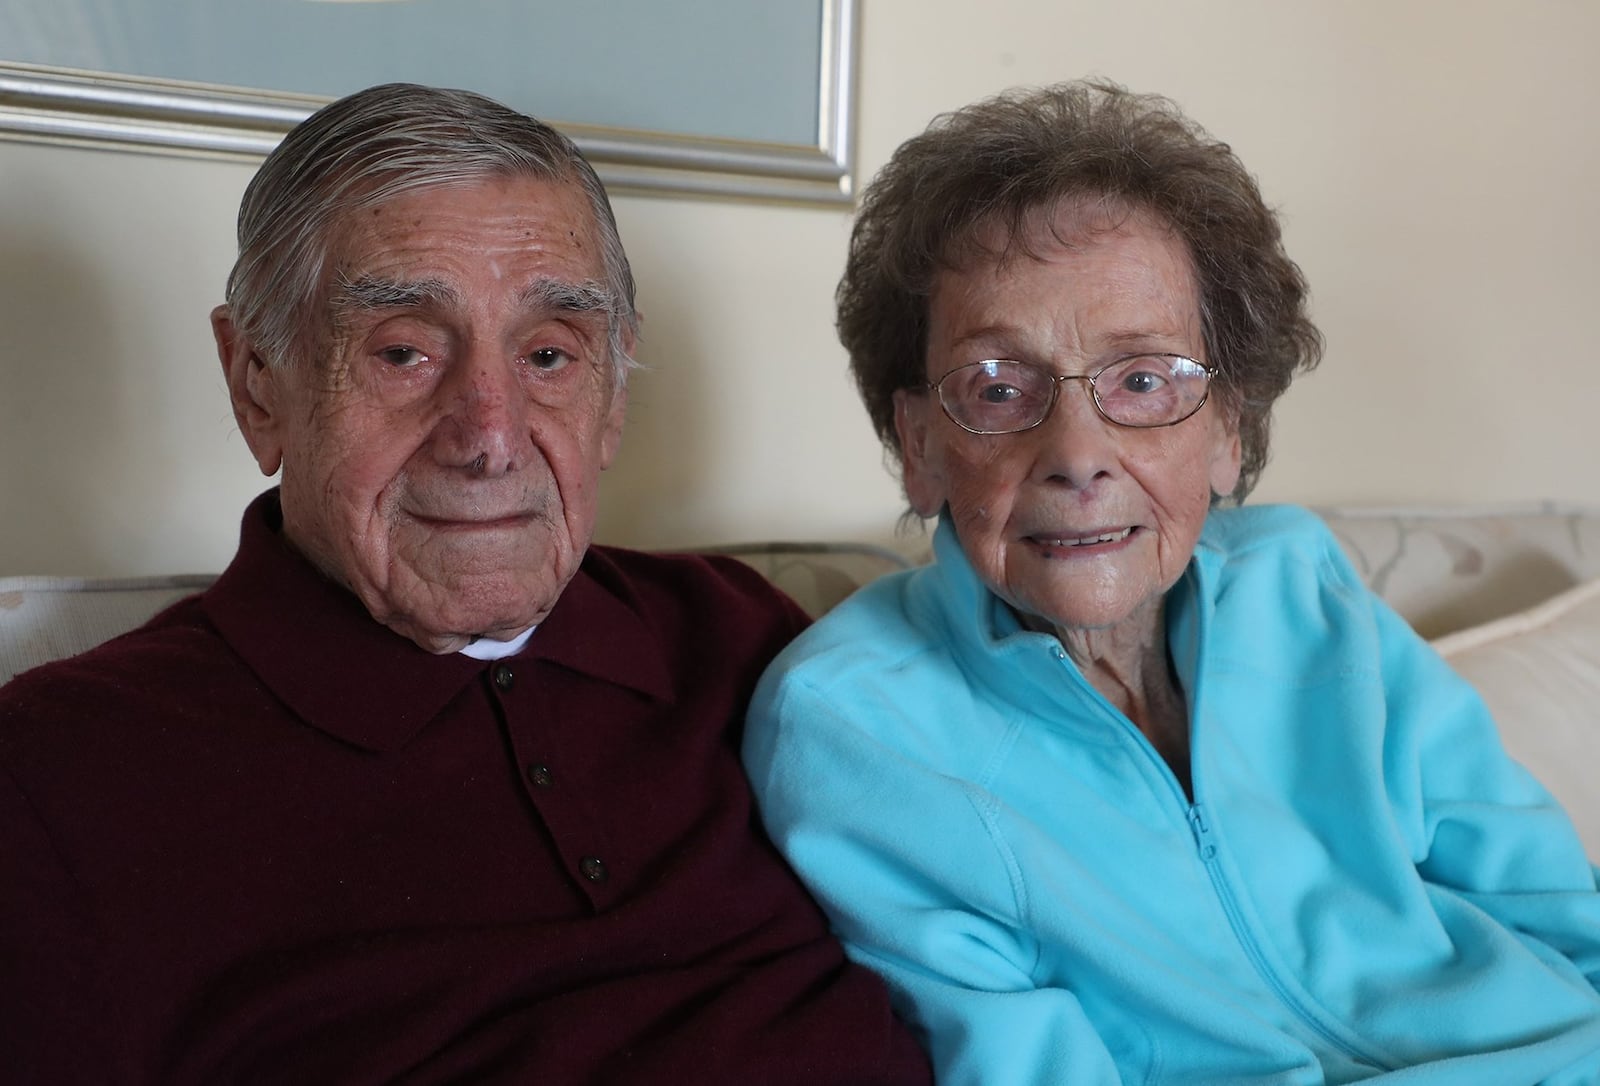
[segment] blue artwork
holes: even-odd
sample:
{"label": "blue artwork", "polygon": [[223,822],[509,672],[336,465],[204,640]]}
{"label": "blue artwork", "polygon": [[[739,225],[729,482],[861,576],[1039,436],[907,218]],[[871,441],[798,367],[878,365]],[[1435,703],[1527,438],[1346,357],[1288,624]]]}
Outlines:
{"label": "blue artwork", "polygon": [[[374,83],[398,80],[471,88],[573,131],[582,146],[586,129],[601,161],[613,156],[633,168],[710,170],[714,174],[792,175],[844,195],[849,188],[843,122],[847,100],[852,0],[764,3],[743,0],[590,0],[174,0],[0,0],[0,134],[38,135],[44,126],[7,114],[7,106],[105,115],[101,138],[160,145],[159,131],[136,131],[120,119],[145,113],[153,121],[228,127],[232,119],[188,117],[144,92],[175,92],[178,101],[248,103],[255,94],[268,112],[244,122],[283,129],[293,122],[266,108],[297,110],[292,94],[328,99]],[[78,139],[98,131],[68,119],[52,134]],[[219,133],[211,150],[248,150]],[[190,147],[209,146],[194,136]]]}

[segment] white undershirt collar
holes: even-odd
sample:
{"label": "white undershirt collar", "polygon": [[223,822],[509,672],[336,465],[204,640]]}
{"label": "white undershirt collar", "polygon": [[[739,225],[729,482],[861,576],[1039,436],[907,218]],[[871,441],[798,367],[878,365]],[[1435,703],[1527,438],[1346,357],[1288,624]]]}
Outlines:
{"label": "white undershirt collar", "polygon": [[459,650],[460,654],[482,661],[495,660],[516,654],[525,646],[537,626],[533,626],[511,640],[501,641],[485,637],[475,639]]}

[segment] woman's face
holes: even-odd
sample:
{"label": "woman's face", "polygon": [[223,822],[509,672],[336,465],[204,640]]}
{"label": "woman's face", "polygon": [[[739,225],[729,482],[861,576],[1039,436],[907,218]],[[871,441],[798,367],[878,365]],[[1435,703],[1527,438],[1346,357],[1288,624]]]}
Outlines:
{"label": "woman's face", "polygon": [[[1098,415],[1084,381],[1062,383],[1053,410],[1043,423],[1025,432],[995,435],[969,434],[945,416],[933,391],[902,390],[896,394],[896,420],[908,496],[917,512],[927,517],[945,508],[968,558],[987,586],[1021,613],[1061,629],[1088,630],[1155,623],[1161,598],[1184,572],[1214,493],[1232,492],[1240,467],[1240,440],[1214,394],[1195,415],[1174,426],[1152,429],[1121,428]],[[931,298],[926,370],[930,382],[963,365],[992,358],[1032,363],[1058,374],[1090,374],[1133,353],[1177,354],[1207,363],[1191,260],[1184,243],[1152,217],[1137,213],[1115,220],[1090,219],[1070,206],[1052,215],[1039,213],[1028,228],[1029,245],[1000,260],[983,258],[939,275]],[[981,238],[993,253],[1005,248],[999,235]]]}

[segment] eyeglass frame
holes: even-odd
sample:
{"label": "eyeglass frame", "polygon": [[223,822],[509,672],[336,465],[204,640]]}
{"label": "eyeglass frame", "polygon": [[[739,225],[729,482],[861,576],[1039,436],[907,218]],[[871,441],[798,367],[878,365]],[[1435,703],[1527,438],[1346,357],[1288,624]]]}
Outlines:
{"label": "eyeglass frame", "polygon": [[[1049,418],[1059,400],[1061,386],[1068,381],[1082,380],[1087,382],[1091,403],[1100,417],[1112,425],[1128,429],[1159,429],[1177,425],[1193,417],[1208,401],[1212,382],[1219,372],[1216,367],[1179,353],[1151,351],[1132,354],[1114,360],[1088,374],[1054,374],[1043,366],[1014,359],[983,359],[954,368],[935,381],[911,387],[934,393],[942,411],[950,421],[966,432],[981,436],[1001,436],[1025,432],[1043,425]],[[1205,374],[1205,389],[1192,408],[1176,419],[1166,422],[1145,425],[1121,422],[1109,416],[1099,398],[1095,379],[1119,363],[1140,357],[1169,358],[1193,364]],[[1002,362],[1039,372],[1050,378],[1050,398],[1038,420],[1027,426],[1012,430],[977,430],[963,423],[953,414],[943,398],[941,386],[954,375],[973,368]]]}

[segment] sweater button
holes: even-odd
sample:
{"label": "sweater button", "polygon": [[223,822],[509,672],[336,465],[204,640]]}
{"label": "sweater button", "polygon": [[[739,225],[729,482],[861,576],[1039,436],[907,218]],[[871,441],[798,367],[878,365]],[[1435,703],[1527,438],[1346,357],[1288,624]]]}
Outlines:
{"label": "sweater button", "polygon": [[508,691],[513,687],[515,680],[514,670],[509,664],[499,663],[492,668],[491,675],[493,684],[501,691]]}
{"label": "sweater button", "polygon": [[605,864],[600,858],[592,857],[585,857],[580,861],[579,868],[584,878],[593,883],[604,883],[608,877],[608,871]]}
{"label": "sweater button", "polygon": [[549,788],[553,783],[553,775],[549,767],[543,764],[535,763],[529,765],[526,770],[527,779],[535,786],[541,788]]}

